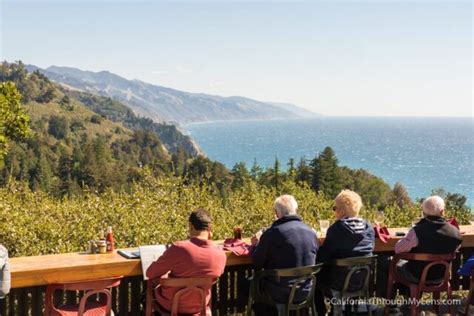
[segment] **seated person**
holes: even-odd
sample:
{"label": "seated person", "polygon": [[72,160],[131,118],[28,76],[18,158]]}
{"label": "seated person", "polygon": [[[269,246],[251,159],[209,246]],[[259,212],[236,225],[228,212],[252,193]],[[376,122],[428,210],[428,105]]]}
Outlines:
{"label": "seated person", "polygon": [[9,266],[8,256],[8,252],[6,248],[2,245],[0,243],[0,299],[2,299],[9,293],[11,284],[11,278]]}
{"label": "seated person", "polygon": [[[282,195],[275,200],[274,207],[276,218],[271,227],[263,232],[259,232],[252,237],[252,244],[256,246],[252,252],[253,266],[257,269],[280,269],[314,265],[317,253],[317,242],[316,233],[312,229],[302,222],[302,220],[297,214],[297,203],[294,197],[290,195]],[[266,293],[275,301],[285,303],[288,301],[291,279],[282,278],[278,281],[273,279],[263,280],[261,285]],[[311,284],[304,284],[295,295],[295,301],[300,301],[306,298],[311,288]],[[254,309],[257,315],[272,315],[276,312],[268,307],[255,304]]]}
{"label": "seated person", "polygon": [[[146,276],[150,279],[154,279],[162,277],[169,273],[169,278],[206,278],[204,277],[218,278],[224,271],[226,260],[226,255],[224,251],[213,244],[211,240],[211,218],[207,212],[202,209],[198,209],[190,214],[189,221],[189,233],[190,239],[185,241],[179,241],[172,244],[157,261],[153,262],[146,272]],[[178,313],[195,313],[199,311],[201,304],[200,297],[195,291],[182,295]],[[170,287],[159,287],[155,294],[155,298],[162,307],[169,311],[171,310],[173,298],[178,289]],[[210,298],[210,288],[208,288],[206,300],[208,304]]]}
{"label": "seated person", "polygon": [[[453,253],[461,245],[462,237],[458,229],[454,226],[450,224],[443,218],[445,205],[443,199],[438,196],[432,196],[425,199],[422,204],[423,216],[425,217],[413,227],[409,231],[405,237],[397,242],[395,246],[395,253],[402,253],[406,252],[417,253],[442,254]],[[400,260],[398,263],[397,271],[408,280],[417,284],[424,267],[430,262]],[[444,266],[435,266],[428,271],[427,280],[434,280],[441,279],[444,275]]]}
{"label": "seated person", "polygon": [[[375,233],[373,227],[364,219],[358,217],[362,204],[361,197],[355,192],[348,190],[343,190],[337,195],[333,209],[335,213],[336,222],[329,227],[324,242],[318,251],[318,262],[324,262],[328,260],[364,256],[371,256],[374,249],[375,239]],[[318,283],[323,288],[329,288],[337,290],[342,290],[347,270],[347,268],[339,267],[324,266],[317,277]],[[315,295],[316,305],[318,311],[318,315],[325,315],[326,311],[326,307],[324,303],[324,295],[321,291],[317,291]],[[358,279],[352,278],[351,282],[357,283]],[[354,284],[354,287],[360,287],[360,284]]]}

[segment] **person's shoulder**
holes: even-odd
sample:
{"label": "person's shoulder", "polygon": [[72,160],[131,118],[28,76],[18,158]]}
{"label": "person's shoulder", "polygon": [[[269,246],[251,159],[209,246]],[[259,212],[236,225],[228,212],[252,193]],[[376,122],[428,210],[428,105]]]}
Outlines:
{"label": "person's shoulder", "polygon": [[298,225],[300,229],[306,233],[306,234],[311,235],[316,235],[316,231],[311,227],[307,224],[303,222],[299,222],[301,223]]}
{"label": "person's shoulder", "polygon": [[335,232],[342,229],[345,224],[344,223],[342,220],[336,220],[333,224],[329,226],[328,230],[328,234],[330,232]]}
{"label": "person's shoulder", "polygon": [[373,226],[368,220],[364,219],[362,219],[365,225],[366,229],[366,231],[367,231],[371,234],[375,234],[375,230]]}
{"label": "person's shoulder", "polygon": [[191,247],[193,247],[193,243],[189,240],[183,240],[179,241],[174,241],[167,250],[168,251],[180,251],[188,249]]}
{"label": "person's shoulder", "polygon": [[178,247],[184,247],[188,246],[192,244],[190,240],[182,240],[178,241],[174,241],[171,246]]}
{"label": "person's shoulder", "polygon": [[225,264],[227,257],[226,251],[220,247],[219,247],[215,244],[208,248],[207,247],[209,253],[209,257],[213,259],[211,260],[219,260]]}

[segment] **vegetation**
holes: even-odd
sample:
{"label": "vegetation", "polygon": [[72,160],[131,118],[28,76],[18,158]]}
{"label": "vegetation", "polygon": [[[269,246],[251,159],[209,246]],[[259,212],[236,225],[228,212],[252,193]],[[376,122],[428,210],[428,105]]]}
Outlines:
{"label": "vegetation", "polygon": [[[220,196],[219,189],[215,184],[198,183],[186,184],[182,178],[176,177],[157,178],[146,168],[141,171],[141,180],[133,185],[129,192],[108,190],[101,194],[86,191],[80,196],[66,197],[59,199],[40,191],[33,192],[27,185],[15,181],[0,189],[0,240],[10,251],[12,256],[18,256],[57,253],[85,250],[89,240],[97,238],[100,231],[110,224],[114,227],[114,233],[118,247],[130,247],[145,244],[165,243],[186,238],[187,234],[186,228],[189,211],[198,207],[204,207],[210,211],[214,219],[214,239],[222,239],[232,236],[232,228],[236,226],[242,227],[244,237],[248,237],[262,227],[269,226],[273,219],[272,203],[275,197],[282,192],[294,194],[299,203],[299,212],[305,221],[318,230],[318,220],[322,218],[334,220],[332,209],[333,202],[322,193],[316,193],[307,185],[299,185],[290,180],[281,181],[279,192],[273,187],[258,185],[253,181],[248,181],[240,188],[229,192],[225,199]],[[401,209],[394,204],[385,208],[385,224],[392,226],[409,226],[414,218],[418,217],[420,213],[419,206]],[[460,209],[448,209],[448,216],[455,215],[462,222],[468,221],[469,211]],[[373,208],[365,206],[361,215],[371,221],[375,213]]]}
{"label": "vegetation", "polygon": [[[20,107],[20,96],[13,83],[2,83],[0,96],[2,115],[0,140],[11,142],[0,172],[0,242],[8,248],[13,256],[46,254],[83,250],[89,240],[96,238],[100,230],[109,225],[115,227],[115,236],[119,247],[137,246],[141,244],[162,243],[185,238],[189,211],[202,206],[213,214],[215,239],[230,237],[234,226],[242,227],[246,236],[271,223],[273,218],[272,205],[274,198],[281,194],[294,194],[299,204],[299,212],[305,221],[317,229],[319,219],[335,219],[332,211],[333,199],[342,188],[350,188],[362,195],[364,206],[361,216],[371,221],[378,210],[385,211],[385,224],[389,226],[409,226],[420,214],[420,209],[409,197],[404,187],[398,183],[392,188],[381,179],[365,171],[341,167],[333,150],[329,146],[312,159],[289,160],[286,171],[282,170],[280,161],[276,158],[273,166],[265,169],[254,163],[249,171],[245,163],[238,163],[229,171],[224,165],[201,156],[194,157],[184,146],[177,146],[172,152],[166,148],[160,138],[161,133],[175,135],[172,127],[160,129],[153,121],[137,117],[124,106],[109,99],[80,93],[71,93],[59,88],[41,74],[26,74],[20,64],[4,65],[0,70],[0,78],[12,79],[28,101]],[[448,216],[455,216],[460,223],[468,223],[470,213],[464,196],[436,189],[435,193],[445,197]],[[31,121],[25,113],[23,106],[28,111]],[[18,120],[10,120],[11,115]]]}
{"label": "vegetation", "polygon": [[29,118],[21,107],[20,102],[21,97],[20,94],[13,83],[9,82],[2,82],[0,85],[0,167],[3,163],[3,159],[7,151],[7,142],[13,140],[23,140],[29,135]]}

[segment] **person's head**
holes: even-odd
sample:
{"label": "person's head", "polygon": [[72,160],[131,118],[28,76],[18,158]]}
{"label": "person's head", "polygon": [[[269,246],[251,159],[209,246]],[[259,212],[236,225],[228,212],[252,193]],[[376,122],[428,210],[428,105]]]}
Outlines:
{"label": "person's head", "polygon": [[211,239],[211,228],[212,218],[204,209],[200,208],[190,213],[189,219],[189,233],[190,237],[197,237],[205,239]]}
{"label": "person's head", "polygon": [[283,195],[275,199],[274,204],[274,208],[277,218],[281,218],[288,215],[293,215],[297,214],[297,211],[298,205],[295,199],[292,195]]}
{"label": "person's head", "polygon": [[434,195],[436,196],[431,196],[427,198],[423,201],[422,206],[423,214],[426,216],[443,216],[444,214],[445,205],[444,201],[441,197]]}
{"label": "person's head", "polygon": [[335,197],[335,203],[333,209],[336,214],[336,218],[339,219],[346,217],[357,217],[362,206],[362,201],[360,196],[356,192],[349,190],[343,190]]}

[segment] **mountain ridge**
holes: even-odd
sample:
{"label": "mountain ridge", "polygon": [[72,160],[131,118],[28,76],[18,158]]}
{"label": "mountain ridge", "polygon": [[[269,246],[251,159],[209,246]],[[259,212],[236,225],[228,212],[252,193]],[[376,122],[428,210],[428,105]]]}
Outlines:
{"label": "mountain ridge", "polygon": [[53,80],[69,88],[82,90],[91,93],[110,97],[127,105],[138,115],[147,117],[159,122],[174,122],[181,124],[214,121],[293,118],[315,117],[319,115],[292,104],[257,101],[250,98],[239,96],[232,96],[226,97],[201,93],[187,92],[172,88],[151,84],[138,79],[129,80],[106,70],[97,72],[82,70],[73,67],[51,66],[44,69],[33,65],[26,65],[27,69],[31,71],[38,70]]}

